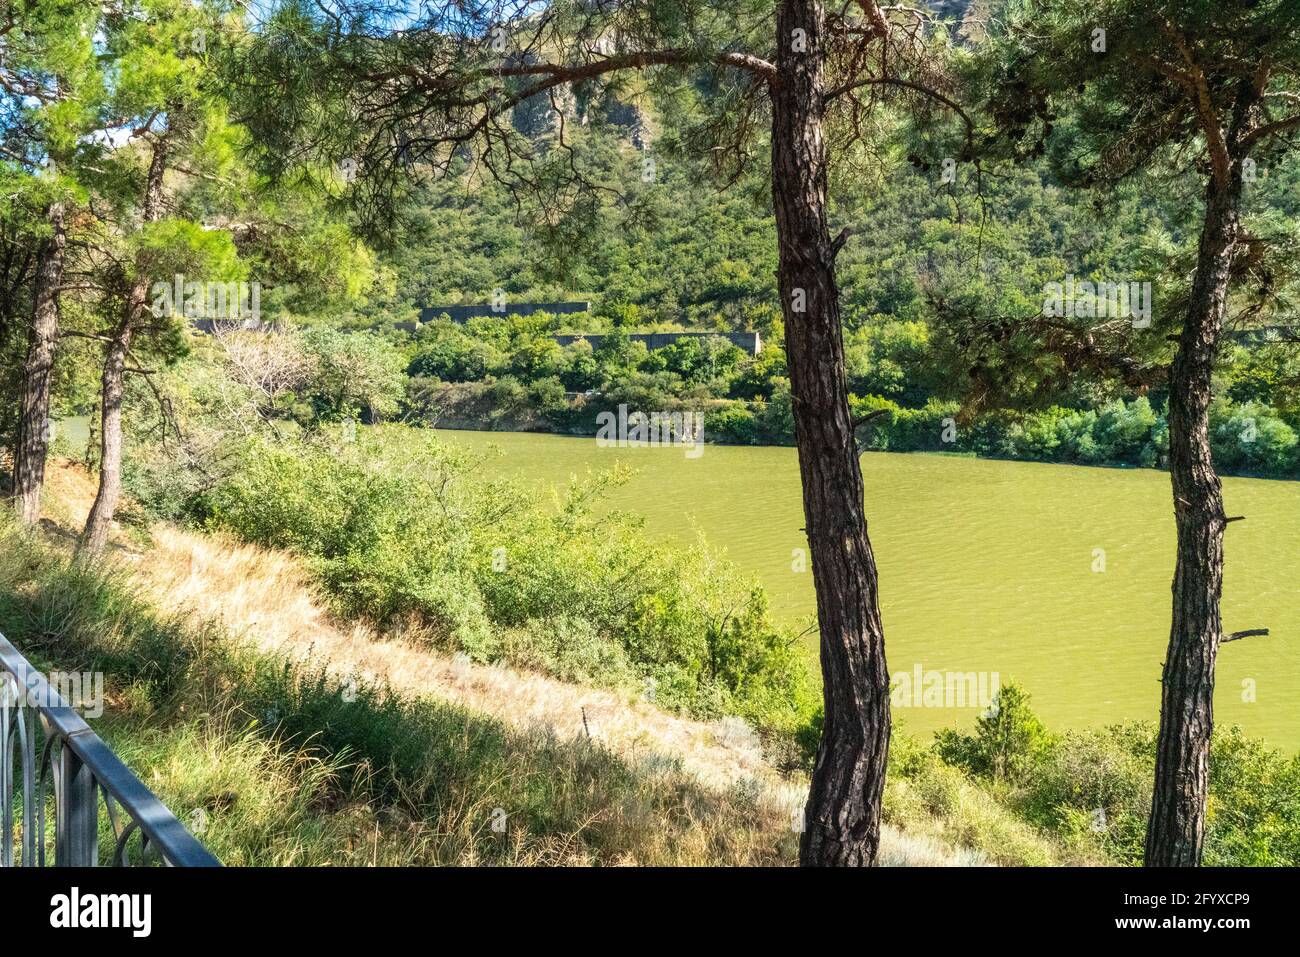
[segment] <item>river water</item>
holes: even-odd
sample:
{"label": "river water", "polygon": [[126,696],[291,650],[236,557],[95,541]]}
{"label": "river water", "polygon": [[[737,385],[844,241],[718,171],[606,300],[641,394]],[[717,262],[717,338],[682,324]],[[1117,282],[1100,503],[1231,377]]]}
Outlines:
{"label": "river water", "polygon": [[[891,674],[896,678],[972,672],[1001,683],[1013,678],[1025,686],[1039,715],[1056,730],[1158,716],[1161,665],[1168,636],[1174,533],[1168,476],[1164,472],[995,461],[925,454],[868,453],[862,457],[869,529],[880,568],[880,598]],[[637,471],[629,483],[611,494],[612,505],[644,515],[651,534],[688,540],[701,528],[709,542],[762,581],[771,596],[773,612],[788,623],[808,623],[815,611],[812,577],[798,551],[806,547],[796,451],[788,448],[708,446],[694,459],[681,448],[607,448],[588,438],[531,434],[440,431],[443,440],[498,452],[482,468],[540,483],[556,483],[622,462]],[[1248,518],[1229,527],[1223,608],[1225,631],[1268,626],[1273,634],[1224,645],[1219,660],[1215,707],[1219,724],[1236,724],[1289,752],[1300,748],[1300,483],[1225,478],[1227,513]],[[939,707],[928,706],[918,690],[910,705],[894,709],[901,726],[917,733],[972,723],[980,702],[950,698]]]}

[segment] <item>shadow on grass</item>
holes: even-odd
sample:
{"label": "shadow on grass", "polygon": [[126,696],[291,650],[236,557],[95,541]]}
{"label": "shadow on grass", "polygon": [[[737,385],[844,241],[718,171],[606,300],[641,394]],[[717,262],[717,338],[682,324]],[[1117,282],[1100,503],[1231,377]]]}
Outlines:
{"label": "shadow on grass", "polygon": [[188,823],[203,822],[203,838],[227,863],[580,864],[785,864],[794,862],[797,836],[789,828],[789,813],[755,785],[718,793],[704,789],[674,762],[654,758],[635,765],[583,738],[563,740],[543,730],[521,731],[444,702],[399,695],[382,686],[237,647],[214,625],[163,614],[133,595],[122,575],[72,559],[27,534],[0,528],[0,630],[38,666],[103,673],[110,700],[104,733],[147,784],[156,789]]}

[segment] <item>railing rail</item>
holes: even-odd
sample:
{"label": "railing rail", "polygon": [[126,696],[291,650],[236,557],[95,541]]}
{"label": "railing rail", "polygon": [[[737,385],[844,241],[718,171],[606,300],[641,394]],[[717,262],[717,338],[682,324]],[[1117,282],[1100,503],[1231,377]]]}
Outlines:
{"label": "railing rail", "polygon": [[102,796],[113,838],[112,866],[131,864],[129,848],[137,836],[138,863],[158,862],[173,866],[220,866],[219,862],[133,773],[48,682],[4,636],[0,635],[0,821],[0,866],[15,866],[16,851],[14,831],[17,787],[21,783],[21,866],[47,866],[47,810],[53,814],[53,863],[57,866],[96,866],[99,862],[99,800]]}

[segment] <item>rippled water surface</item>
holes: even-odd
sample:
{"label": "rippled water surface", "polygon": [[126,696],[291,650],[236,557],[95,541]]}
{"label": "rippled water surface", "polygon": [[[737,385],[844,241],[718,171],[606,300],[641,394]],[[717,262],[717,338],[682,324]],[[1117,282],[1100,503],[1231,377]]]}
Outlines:
{"label": "rippled water surface", "polygon": [[[927,670],[994,672],[1025,684],[1040,715],[1057,730],[1158,715],[1160,669],[1167,640],[1174,534],[1168,476],[1163,472],[1004,462],[918,454],[870,453],[862,457],[869,527],[880,568],[880,594],[891,673]],[[549,484],[626,462],[637,474],[611,497],[618,507],[643,514],[654,535],[693,537],[697,527],[735,563],[759,576],[772,598],[773,611],[790,622],[805,620],[815,611],[811,573],[792,571],[793,550],[805,547],[797,459],[794,449],[708,446],[699,458],[686,458],[681,448],[598,448],[592,439],[545,435],[443,431],[442,438],[467,446],[500,449],[482,468]],[[1226,478],[1227,513],[1248,516],[1228,529],[1223,622],[1227,631],[1269,626],[1273,635],[1226,644],[1220,654],[1216,698],[1218,722],[1235,723],[1290,752],[1300,748],[1300,483]],[[972,722],[975,710],[899,708],[901,725],[917,732]],[[1104,550],[1105,572],[1095,572],[1097,549]]]}

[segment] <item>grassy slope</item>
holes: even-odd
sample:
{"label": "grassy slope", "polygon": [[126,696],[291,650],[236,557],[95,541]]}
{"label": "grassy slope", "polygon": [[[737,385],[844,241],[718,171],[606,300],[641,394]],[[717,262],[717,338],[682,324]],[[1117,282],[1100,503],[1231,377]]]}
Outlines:
{"label": "grassy slope", "polygon": [[[89,477],[73,465],[52,467],[44,536],[53,546],[20,541],[8,528],[0,566],[0,627],[31,656],[54,665],[104,670],[111,700],[101,730],[137,772],[230,864],[438,864],[442,863],[793,864],[798,839],[791,826],[806,783],[772,769],[741,721],[698,722],[663,713],[644,702],[531,674],[430,653],[417,632],[382,636],[364,624],[333,621],[292,556],[163,525],[122,529],[105,573],[68,566],[66,545],[94,495]],[[1015,818],[988,794],[952,769],[935,765],[932,771],[890,781],[881,860],[889,864],[1059,863],[1069,859],[1052,840]],[[498,807],[508,816],[504,835],[490,828]]]}

